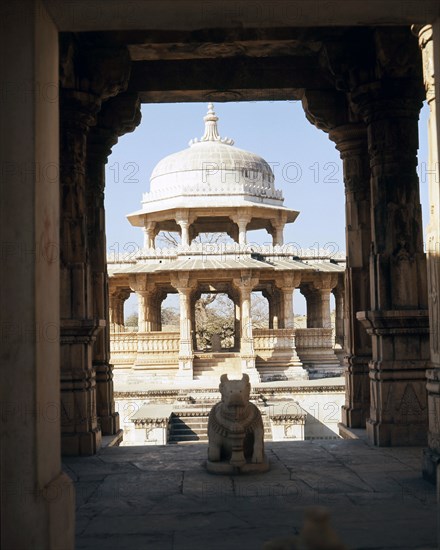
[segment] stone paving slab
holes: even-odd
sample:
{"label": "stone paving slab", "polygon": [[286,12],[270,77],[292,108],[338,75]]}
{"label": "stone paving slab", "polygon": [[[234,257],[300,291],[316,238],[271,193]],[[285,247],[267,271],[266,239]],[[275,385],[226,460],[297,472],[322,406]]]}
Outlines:
{"label": "stone paving slab", "polygon": [[314,505],[324,505],[330,509],[334,527],[350,549],[365,550],[381,549],[430,550],[436,548],[437,512],[435,488],[420,477],[421,449],[387,449],[370,447],[364,440],[315,441],[266,443],[266,448],[272,468],[267,474],[243,476],[221,476],[209,474],[203,467],[208,445],[201,443],[162,447],[114,447],[103,449],[98,456],[65,459],[65,470],[75,481],[77,488],[77,550],[143,549],[162,550],[258,550],[266,540],[295,533],[300,529],[305,508]]}

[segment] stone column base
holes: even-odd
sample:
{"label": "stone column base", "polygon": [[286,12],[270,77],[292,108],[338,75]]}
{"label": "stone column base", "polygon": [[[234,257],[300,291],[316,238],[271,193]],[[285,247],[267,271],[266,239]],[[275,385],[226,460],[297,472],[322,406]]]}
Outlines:
{"label": "stone column base", "polygon": [[365,429],[367,420],[370,414],[370,396],[369,363],[371,356],[363,355],[356,356],[346,356],[344,361],[346,368],[345,374],[346,384],[346,402],[342,409],[342,423],[351,428],[358,428]]}
{"label": "stone column base", "polygon": [[116,412],[106,416],[100,416],[99,419],[102,431],[102,435],[116,435],[119,431],[120,422],[119,413]]}
{"label": "stone column base", "polygon": [[101,429],[98,427],[88,432],[74,433],[70,434],[62,433],[61,438],[62,454],[66,456],[89,456],[97,453],[101,446],[102,438]]}
{"label": "stone column base", "polygon": [[240,355],[241,363],[242,374],[248,374],[251,384],[260,383],[261,379],[258,371],[256,368],[256,360],[255,355]]}
{"label": "stone column base", "polygon": [[367,415],[366,411],[362,408],[348,407],[345,404],[341,409],[341,414],[342,424],[350,428],[366,428]]}
{"label": "stone column base", "polygon": [[181,380],[193,380],[193,362],[194,356],[192,355],[190,356],[179,356],[178,362],[179,368],[178,372],[176,374],[176,379]]}

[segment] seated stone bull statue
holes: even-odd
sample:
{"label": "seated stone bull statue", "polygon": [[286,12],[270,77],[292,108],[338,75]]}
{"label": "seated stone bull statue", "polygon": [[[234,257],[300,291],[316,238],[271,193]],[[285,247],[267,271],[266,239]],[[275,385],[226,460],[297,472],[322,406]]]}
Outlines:
{"label": "seated stone bull statue", "polygon": [[222,398],[221,402],[217,403],[210,412],[208,424],[208,434],[209,442],[207,468],[209,472],[226,474],[239,473],[264,472],[270,468],[264,452],[264,428],[261,413],[257,406],[249,401],[251,388],[248,375],[244,373],[241,380],[229,380],[227,374],[222,374],[219,387]]}

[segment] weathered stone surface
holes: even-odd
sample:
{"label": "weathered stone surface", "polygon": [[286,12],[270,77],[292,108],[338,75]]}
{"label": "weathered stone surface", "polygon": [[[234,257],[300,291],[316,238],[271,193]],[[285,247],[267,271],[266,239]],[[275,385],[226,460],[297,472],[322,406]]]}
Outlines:
{"label": "weathered stone surface", "polygon": [[[348,548],[392,549],[432,549],[436,548],[435,509],[435,489],[420,477],[420,448],[384,449],[370,446],[361,440],[341,440],[290,443],[266,443],[266,450],[271,460],[271,470],[264,474],[244,476],[212,476],[201,466],[207,451],[207,444],[190,444],[183,446],[106,448],[99,453],[105,479],[93,493],[82,491],[89,500],[78,503],[78,524],[77,547],[103,549],[114,542],[105,535],[110,532],[118,542],[132,540],[141,545],[154,544],[156,550],[169,549],[171,538],[176,549],[195,550],[207,548],[241,550],[246,536],[246,545],[259,549],[267,540],[301,531],[305,508],[322,504],[330,511],[332,526]],[[87,471],[87,462],[97,463],[93,457],[68,459],[69,466],[82,479],[82,467]],[[141,455],[146,469],[134,475],[126,467],[139,461]],[[168,468],[161,477],[155,464],[158,459],[167,463]],[[111,473],[107,468],[111,464],[125,467],[122,473]]]}

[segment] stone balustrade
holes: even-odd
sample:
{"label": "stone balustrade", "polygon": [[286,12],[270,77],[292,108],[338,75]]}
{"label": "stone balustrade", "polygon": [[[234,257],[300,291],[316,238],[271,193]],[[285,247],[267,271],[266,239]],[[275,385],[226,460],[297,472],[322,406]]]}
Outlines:
{"label": "stone balustrade", "polygon": [[146,353],[179,353],[179,348],[180,336],[179,332],[171,332],[154,331],[156,332],[142,333],[137,333],[138,340],[137,343],[137,350],[139,354],[141,352]]}
{"label": "stone balustrade", "polygon": [[137,333],[129,332],[124,333],[111,333],[110,342],[111,363],[117,365],[125,364],[130,365],[135,362],[137,351]]}
{"label": "stone balustrade", "polygon": [[293,329],[253,329],[254,344],[254,348],[257,353],[264,351],[270,351],[278,349],[290,349],[294,346],[295,330]]}
{"label": "stone balustrade", "polygon": [[307,328],[303,329],[296,329],[295,333],[296,339],[296,349],[312,348],[333,348],[333,332],[332,328]]}
{"label": "stone balustrade", "polygon": [[180,335],[179,332],[158,332],[142,333],[127,332],[123,333],[111,333],[111,363],[117,367],[121,365],[132,365],[146,360],[145,356],[157,356],[166,355],[171,357],[175,356],[176,362],[179,350]]}

